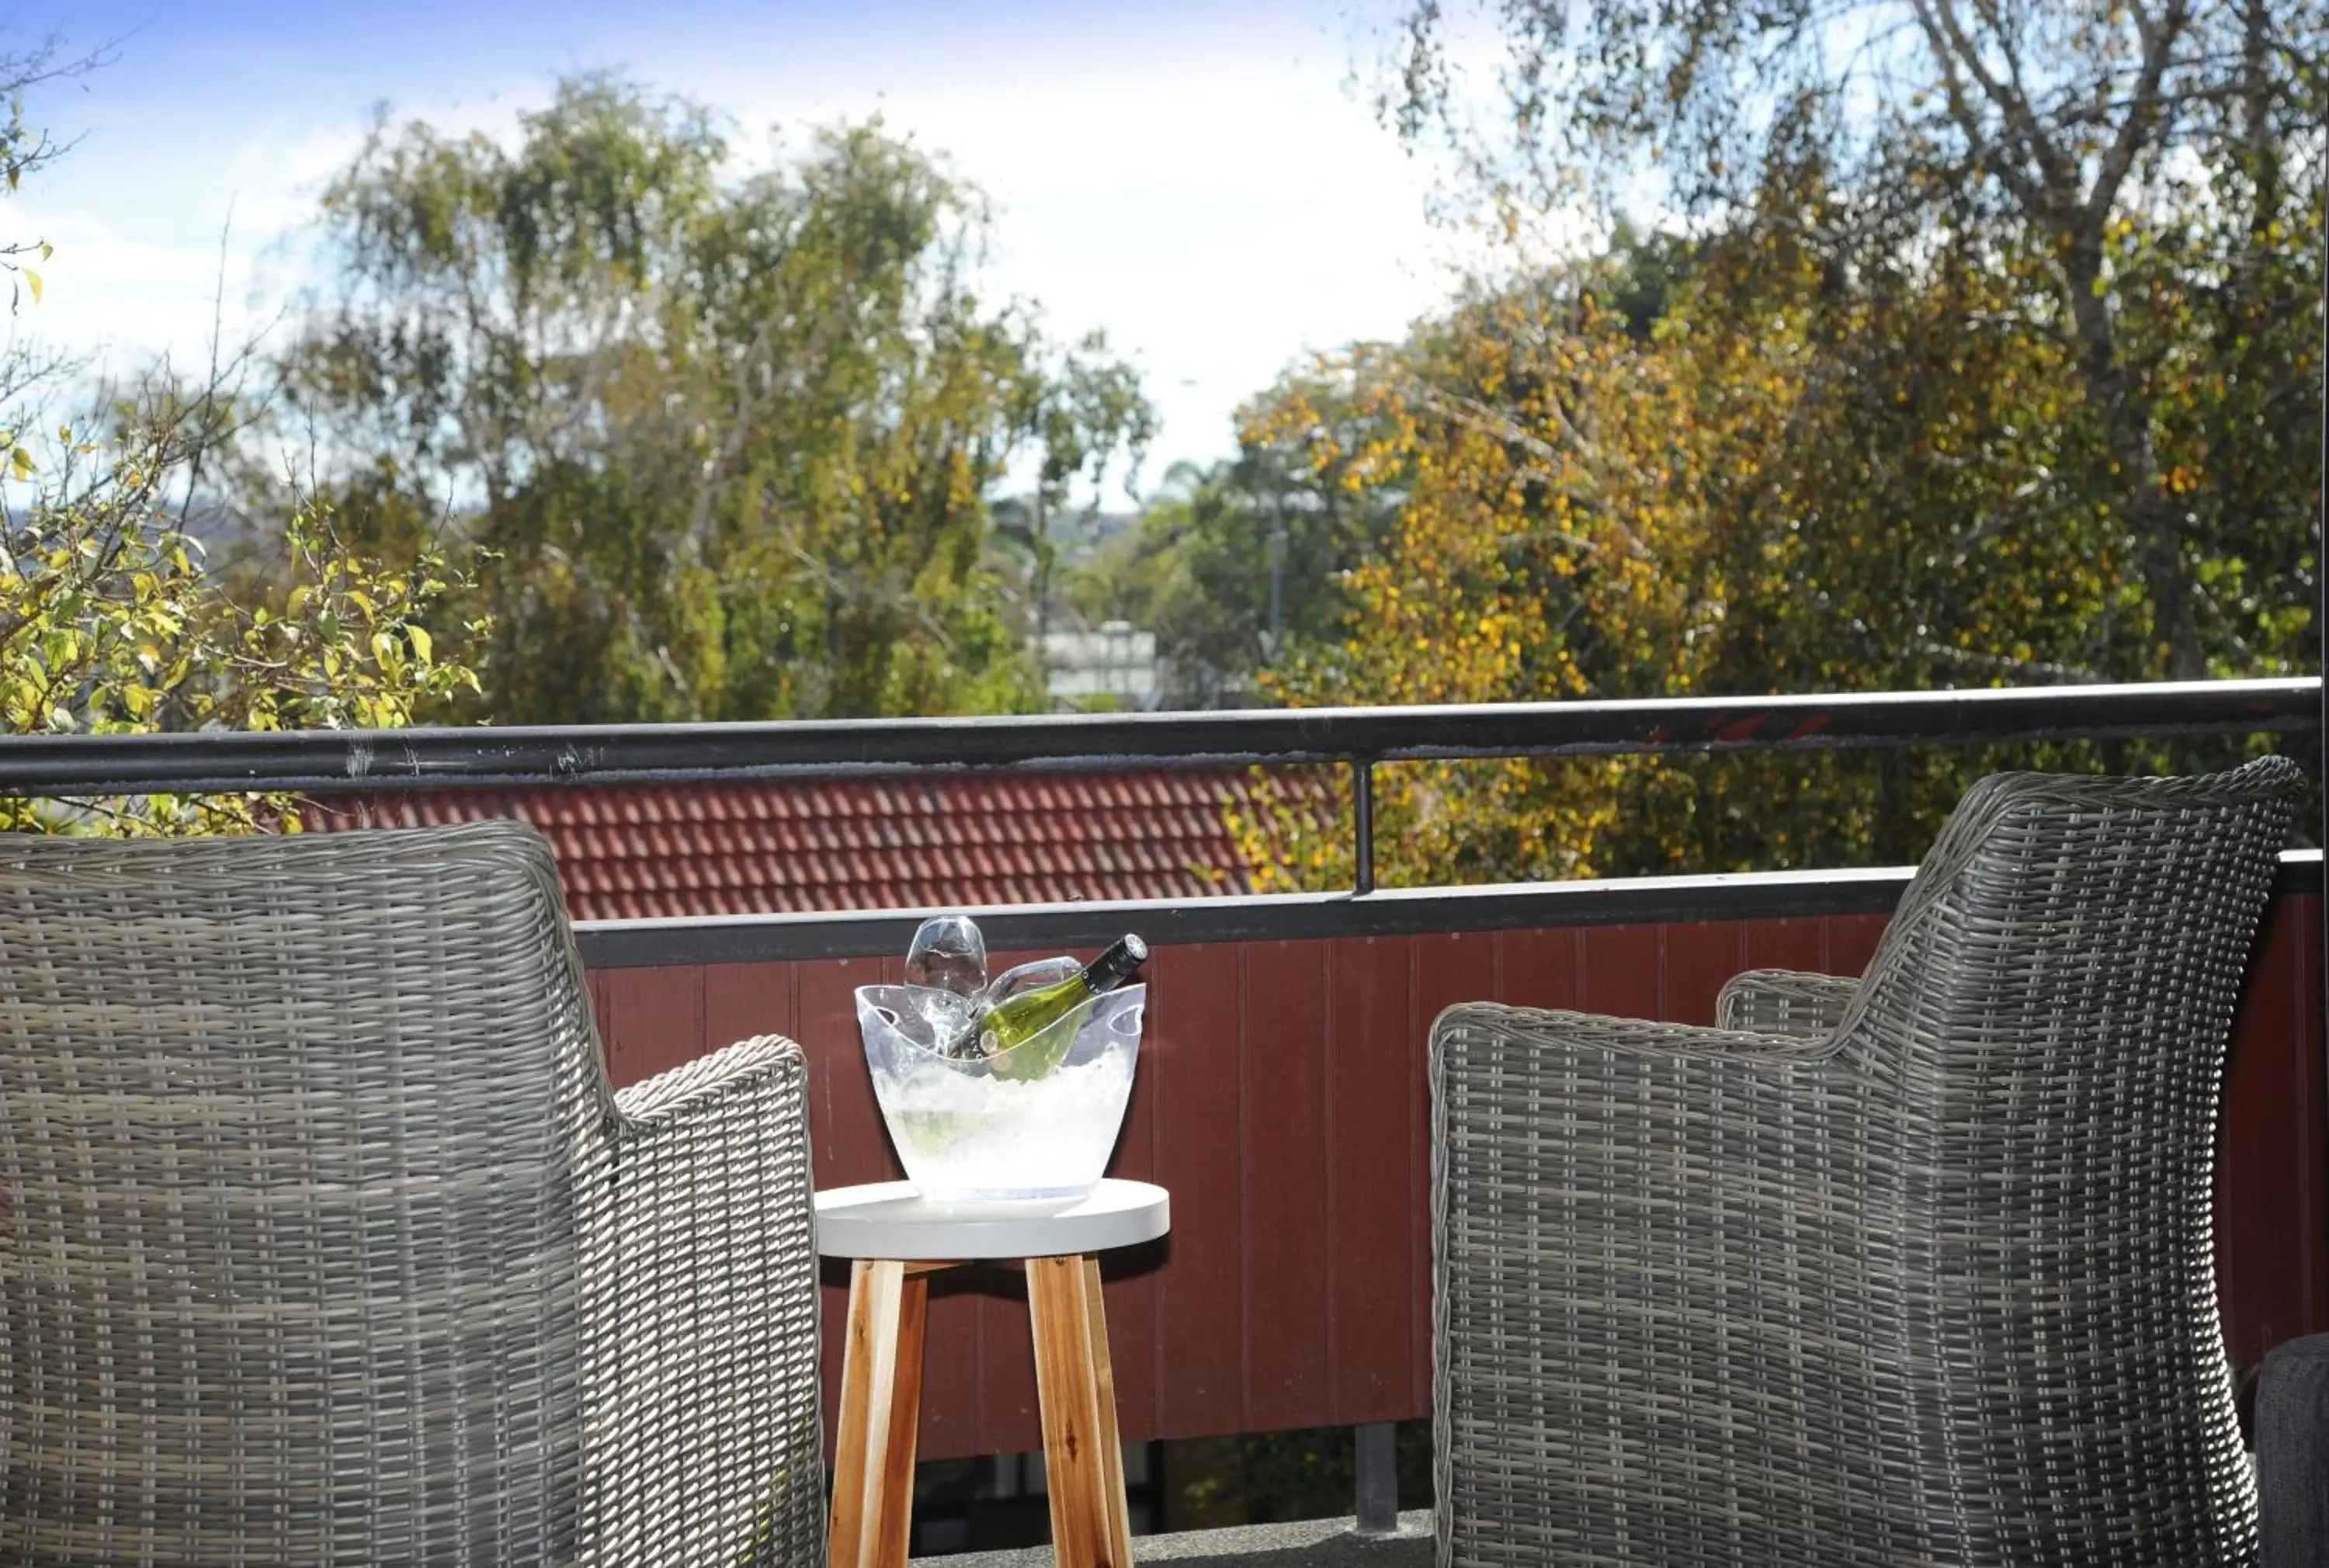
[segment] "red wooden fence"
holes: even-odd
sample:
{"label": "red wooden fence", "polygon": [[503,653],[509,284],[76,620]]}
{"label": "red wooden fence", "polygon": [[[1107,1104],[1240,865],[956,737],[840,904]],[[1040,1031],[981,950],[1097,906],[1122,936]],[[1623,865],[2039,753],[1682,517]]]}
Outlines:
{"label": "red wooden fence", "polygon": [[[1114,1175],[1160,1181],[1172,1191],[1174,1228],[1165,1242],[1108,1260],[1108,1300],[1121,1428],[1127,1440],[1353,1423],[1428,1414],[1429,1354],[1426,1028],[1444,1006],[1475,999],[1709,1023],[1719,986],[1740,968],[1772,966],[1857,973],[1873,951],[1884,917],[1853,915],[1158,946],[1149,970],[1148,1030]],[[2277,897],[2235,1030],[2218,1208],[2220,1278],[2235,1359],[2253,1362],[2271,1343],[2329,1327],[2329,1168],[2325,1169],[2318,897]],[[856,985],[897,978],[897,960],[852,960],[599,970],[590,979],[616,1082],[627,1084],[748,1034],[778,1031],[802,1041],[811,1061],[815,1170],[820,1187],[896,1177],[858,1044],[850,992]],[[934,1283],[921,1448],[926,1458],[1039,1448],[1024,1294],[1007,1271],[939,1276]],[[825,1314],[827,1378],[836,1379],[845,1273],[829,1269]],[[1033,955],[995,953],[996,967]]]}

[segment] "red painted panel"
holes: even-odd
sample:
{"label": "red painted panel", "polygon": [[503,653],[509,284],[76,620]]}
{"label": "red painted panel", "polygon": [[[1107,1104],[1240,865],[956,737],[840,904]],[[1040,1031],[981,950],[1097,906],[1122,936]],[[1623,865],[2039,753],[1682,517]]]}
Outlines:
{"label": "red painted panel", "polygon": [[1025,1452],[1042,1447],[1031,1328],[1023,1272],[1001,1265],[979,1269],[974,1303],[978,1329],[978,1452]]}
{"label": "red painted panel", "polygon": [[948,1271],[930,1277],[930,1293],[925,1330],[923,1403],[918,1437],[918,1451],[926,1458],[957,1457],[982,1451],[979,1426],[978,1328],[973,1270]]}
{"label": "red painted panel", "polygon": [[1661,928],[1660,996],[1656,1017],[1663,1020],[1709,1027],[1714,1023],[1716,998],[1721,987],[1744,967],[1742,929],[1738,922],[1671,924]]}
{"label": "red painted panel", "polygon": [[1429,1031],[1438,1015],[1450,1006],[1493,996],[1498,965],[1495,937],[1482,932],[1412,938],[1412,1012],[1410,1125],[1413,1158],[1408,1202],[1410,1263],[1410,1338],[1409,1354],[1410,1393],[1407,1416],[1427,1415],[1431,1409],[1430,1112],[1429,1091]]}
{"label": "red painted panel", "polygon": [[[1124,1430],[1146,1432],[1155,1426],[1157,1391],[1156,1359],[1150,1352],[1160,1331],[1157,1302],[1158,1270],[1166,1253],[1164,1244],[1116,1253],[1103,1259],[1104,1295],[1119,1423]],[[1124,1127],[1109,1168],[1109,1174],[1121,1179],[1155,1181],[1158,1178],[1155,1019],[1170,1006],[1165,986],[1153,969],[1142,976],[1149,990],[1143,1037]]]}
{"label": "red painted panel", "polygon": [[2237,1365],[2253,1365],[2275,1344],[2325,1329],[2323,1308],[2329,1296],[2323,1272],[2329,1261],[2322,1229],[2321,1106],[2317,900],[2284,899],[2268,915],[2252,962],[2248,987],[2235,1019],[2225,1090],[2216,1204],[2220,1291],[2230,1355]]}
{"label": "red painted panel", "polygon": [[1337,1423],[1395,1420],[1410,1412],[1413,1261],[1407,1210],[1429,1151],[1414,1143],[1415,1056],[1410,1000],[1410,941],[1405,938],[1359,938],[1331,943],[1327,1095],[1330,1404]]}
{"label": "red painted panel", "polygon": [[1495,1000],[1511,1005],[1570,1010],[1579,1006],[1579,933],[1573,929],[1503,931],[1495,934],[1495,972],[1494,989],[1459,1000]]}
{"label": "red painted panel", "polygon": [[694,1058],[703,1053],[702,967],[627,968],[609,972],[603,985],[605,1038],[609,1075],[618,1090]]}
{"label": "red painted panel", "polygon": [[847,959],[800,964],[796,989],[798,1038],[808,1059],[816,1121],[813,1134],[816,1178],[820,1188],[894,1179],[902,1176],[882,1125],[863,1056],[853,996],[857,986],[880,981],[878,960]]}
{"label": "red painted panel", "polygon": [[[1158,948],[1136,1094],[1114,1171],[1159,1179],[1174,1192],[1174,1234],[1153,1253],[1110,1257],[1108,1297],[1123,1432],[1131,1440],[1423,1415],[1429,1397],[1428,1025],[1448,1004],[1491,997],[1634,1016],[1701,1013],[1732,969],[1762,966],[1857,971],[1885,924],[1872,916]],[[2277,903],[2235,1029],[2217,1231],[2228,1337],[2244,1362],[2277,1339],[2329,1329],[2329,1135],[2324,1130],[2316,900]],[[894,964],[861,961],[599,972],[589,984],[618,1073],[632,1078],[742,1034],[787,1028],[808,1050],[819,1183],[886,1178],[896,1171],[864,1073],[849,991]],[[922,1447],[926,1456],[1031,1449],[1039,1441],[1023,1286],[1011,1270],[941,1277],[933,1299]],[[825,1307],[835,1351],[844,1303],[836,1272]]]}
{"label": "red painted panel", "polygon": [[608,977],[615,971],[587,971],[585,976],[585,985],[592,1014],[594,1026],[603,1051],[609,1034],[609,1009],[605,992]]}
{"label": "red painted panel", "polygon": [[2310,897],[2290,902],[2300,913],[2298,947],[2304,964],[2299,981],[2299,1029],[2287,1109],[2302,1131],[2290,1171],[2270,1179],[2293,1180],[2297,1191],[2296,1219],[2303,1289],[2303,1333],[2329,1332],[2329,1020],[2324,1020],[2323,903]]}
{"label": "red painted panel", "polygon": [[1891,919],[1883,915],[1830,915],[1824,920],[1825,955],[1822,967],[1825,972],[1843,976],[1858,976],[1864,972]]}
{"label": "red painted panel", "polygon": [[[1159,947],[1149,968],[1162,1004],[1148,1020],[1142,1068],[1155,1109],[1157,1178],[1172,1195],[1173,1227],[1156,1283],[1158,1338],[1151,1357],[1157,1413],[1155,1436],[1190,1436],[1237,1432],[1244,1422],[1241,1199],[1246,1183],[1240,1128],[1242,1102],[1241,947],[1219,945]],[[1119,1361],[1130,1348],[1117,1340]]]}
{"label": "red painted panel", "polygon": [[703,970],[703,1044],[707,1052],[758,1036],[775,1034],[797,1039],[797,1028],[794,992],[795,965],[787,962],[707,965]]}
{"label": "red painted panel", "polygon": [[1265,1431],[1316,1424],[1331,1405],[1327,1356],[1331,1272],[1327,1254],[1325,1042],[1327,1028],[1326,943],[1311,941],[1249,943],[1245,951],[1244,1157],[1246,1402],[1249,1430]]}
{"label": "red painted panel", "polygon": [[925,1336],[923,1404],[918,1438],[919,1451],[926,1458],[956,1457],[981,1452],[978,1364],[979,1351],[977,1311],[972,1271],[966,1269],[932,1275]]}
{"label": "red painted panel", "polygon": [[1659,958],[1660,928],[1654,925],[1608,925],[1584,928],[1581,934],[1579,1010],[1607,1016],[1646,1019],[1657,1017],[1660,997]]}
{"label": "red painted panel", "polygon": [[1821,921],[1816,917],[1791,917],[1741,922],[1742,969],[1777,969],[1820,972],[1825,959]]}
{"label": "red painted panel", "polygon": [[2297,1271],[2286,1267],[2290,1196],[2255,1191],[2255,1174],[2290,1165],[2296,1128],[2279,1104],[2295,1036],[2296,981],[2304,969],[2294,950],[2297,922],[2285,917],[2268,920],[2252,958],[2248,987],[2235,1018],[2224,1092],[2214,1218],[2221,1252],[2218,1283],[2230,1354],[2236,1365],[2253,1365],[2268,1346],[2290,1336],[2300,1312],[2301,1280]]}
{"label": "red painted panel", "polygon": [[[897,1174],[874,1101],[855,1021],[853,990],[877,978],[877,965],[868,960],[835,960],[799,964],[795,985],[797,1034],[808,1063],[812,1122],[812,1168],[819,1189],[888,1178]],[[837,1404],[848,1275],[846,1264],[825,1264],[821,1314],[825,1433],[829,1446]]]}

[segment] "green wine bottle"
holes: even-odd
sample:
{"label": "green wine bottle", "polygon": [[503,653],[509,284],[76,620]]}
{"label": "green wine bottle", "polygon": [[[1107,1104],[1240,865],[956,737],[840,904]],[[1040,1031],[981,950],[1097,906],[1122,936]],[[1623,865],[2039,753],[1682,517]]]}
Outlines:
{"label": "green wine bottle", "polygon": [[[1013,995],[985,1013],[974,1026],[977,1036],[976,1055],[991,1059],[995,1077],[1029,1081],[1047,1075],[1063,1060],[1075,1038],[1075,1029],[1056,1027],[1091,1000],[1125,983],[1146,960],[1149,952],[1142,937],[1127,934],[1078,972],[1057,983]],[[1014,1052],[1015,1047],[1033,1042],[1050,1033],[1041,1048]]]}

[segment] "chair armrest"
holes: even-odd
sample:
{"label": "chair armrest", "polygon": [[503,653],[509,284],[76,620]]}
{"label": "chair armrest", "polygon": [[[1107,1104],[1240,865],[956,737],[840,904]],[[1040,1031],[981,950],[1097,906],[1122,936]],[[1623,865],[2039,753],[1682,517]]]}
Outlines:
{"label": "chair armrest", "polygon": [[596,1533],[602,1563],[701,1563],[725,1568],[823,1562],[825,1549],[819,1385],[818,1284],[808,1141],[806,1064],[797,1045],[775,1036],[743,1041],[617,1094],[606,1141],[606,1185],[586,1273],[596,1407],[589,1424],[601,1513]]}
{"label": "chair armrest", "polygon": [[1693,1057],[1781,1062],[1818,1057],[1826,1052],[1827,1040],[1797,1034],[1676,1024],[1475,1001],[1448,1008],[1435,1023],[1432,1033],[1435,1053],[1443,1034],[1454,1029],[1477,1031],[1534,1047],[1607,1051],[1649,1057]]}
{"label": "chair armrest", "polygon": [[1861,982],[1856,978],[1772,969],[1744,972],[1727,982],[1717,998],[1717,1026],[1722,1028],[1787,1035],[1824,1034],[1838,1027]]}
{"label": "chair armrest", "polygon": [[614,1094],[618,1137],[641,1137],[697,1118],[715,1115],[722,1095],[750,1094],[769,1079],[785,1080],[800,1066],[800,1047],[783,1037],[765,1036],[740,1041],[618,1091]]}

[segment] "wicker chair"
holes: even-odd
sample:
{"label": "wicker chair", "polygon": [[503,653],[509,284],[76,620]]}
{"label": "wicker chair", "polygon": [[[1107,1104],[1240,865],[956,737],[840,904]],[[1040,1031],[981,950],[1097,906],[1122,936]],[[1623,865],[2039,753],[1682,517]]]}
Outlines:
{"label": "wicker chair", "polygon": [[0,1563],[54,1565],[737,1564],[823,1561],[816,1284],[802,1057],[787,1040],[753,1038],[619,1094],[610,1092],[548,849],[531,829],[507,822],[437,830],[133,844],[11,837],[0,845]]}
{"label": "wicker chair", "polygon": [[1432,1032],[1437,1440],[1440,1563],[1688,1565],[2249,1563],[2257,1551],[2254,1487],[2236,1428],[2214,1293],[2210,1228],[2213,1132],[2230,1014],[2289,822],[2297,770],[2273,757],[2213,778],[2129,780],[2000,775],[1973,787],[1920,869],[1862,981],[1759,972],[1730,983],[1712,1029],[1468,1003],[1442,1014]]}

